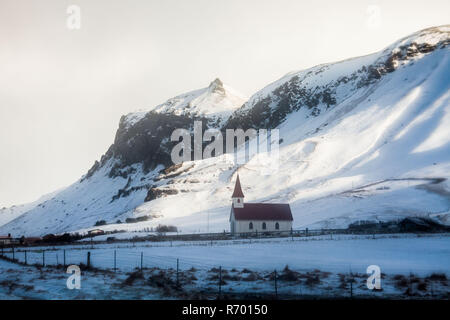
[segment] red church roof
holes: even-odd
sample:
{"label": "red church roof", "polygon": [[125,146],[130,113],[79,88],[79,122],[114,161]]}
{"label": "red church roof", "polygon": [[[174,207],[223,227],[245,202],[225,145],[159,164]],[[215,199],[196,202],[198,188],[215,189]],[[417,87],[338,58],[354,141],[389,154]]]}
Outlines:
{"label": "red church roof", "polygon": [[243,198],[244,196],[243,192],[242,191],[240,182],[239,177],[239,175],[237,175],[237,179],[235,185],[234,191],[232,195],[232,198],[239,197]]}
{"label": "red church roof", "polygon": [[245,203],[243,208],[238,208],[232,207],[233,212],[236,220],[266,220],[293,221],[293,219],[289,204],[258,203]]}

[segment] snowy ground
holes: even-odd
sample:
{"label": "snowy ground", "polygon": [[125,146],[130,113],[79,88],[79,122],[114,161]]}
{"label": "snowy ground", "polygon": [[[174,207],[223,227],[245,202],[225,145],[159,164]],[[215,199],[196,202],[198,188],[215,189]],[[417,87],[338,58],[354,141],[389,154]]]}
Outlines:
{"label": "snowy ground", "polygon": [[[92,247],[88,244],[53,248],[27,248],[27,263],[41,264],[44,250],[46,266],[62,264],[64,248],[66,252],[66,264],[86,264],[87,252],[91,252],[91,265],[102,270],[84,272],[82,291],[71,291],[65,288],[66,275],[63,269],[48,268],[38,269],[34,266],[23,266],[0,261],[0,298],[15,298],[32,297],[58,299],[126,298],[137,299],[144,298],[153,299],[162,294],[165,298],[187,298],[173,288],[178,258],[180,278],[185,289],[199,293],[200,297],[207,298],[217,290],[218,268],[222,266],[224,281],[223,292],[271,293],[273,289],[272,272],[276,269],[280,277],[279,293],[287,295],[349,296],[349,278],[355,278],[354,294],[385,297],[396,295],[402,296],[411,285],[420,287],[410,289],[420,297],[435,295],[446,295],[449,291],[447,278],[450,274],[450,235],[394,235],[368,236],[334,235],[295,239],[270,239],[223,241],[185,242],[105,244]],[[365,286],[367,278],[366,270],[369,265],[379,265],[383,274],[383,291],[374,293]],[[140,266],[142,252],[143,278],[137,277],[124,286],[125,279]],[[24,262],[24,251],[15,250],[15,258]],[[114,250],[116,254],[117,273],[111,272],[114,265]],[[293,271],[288,278],[283,270],[287,266]],[[432,273],[444,275],[433,280]],[[163,282],[162,286],[155,285],[158,281]],[[6,257],[12,257],[12,253],[6,253]],[[283,281],[283,275],[291,280]]]}
{"label": "snowy ground", "polygon": [[68,290],[66,283],[67,279],[70,275],[66,273],[63,268],[58,269],[52,268],[37,268],[33,266],[23,266],[0,259],[0,300],[21,299],[51,299],[66,300],[77,299],[75,300],[87,299],[91,300],[98,299],[161,299],[161,294],[154,289],[148,286],[139,290],[121,285],[127,276],[121,272],[117,274],[91,271],[83,271],[81,277],[81,290]]}

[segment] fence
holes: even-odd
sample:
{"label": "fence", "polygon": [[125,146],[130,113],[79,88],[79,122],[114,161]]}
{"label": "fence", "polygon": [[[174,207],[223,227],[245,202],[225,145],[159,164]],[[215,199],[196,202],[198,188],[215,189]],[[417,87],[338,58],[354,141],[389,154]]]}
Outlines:
{"label": "fence", "polygon": [[[76,249],[69,250],[63,249],[54,249],[38,250],[19,248],[11,248],[7,250],[3,249],[0,257],[15,263],[38,267],[66,267],[70,265],[78,265],[84,268],[102,271],[127,273],[137,271],[145,271],[153,269],[163,271],[168,275],[165,279],[167,285],[171,285],[175,289],[180,289],[186,285],[186,274],[194,270],[202,272],[205,276],[205,280],[209,281],[209,286],[197,288],[201,294],[216,297],[220,299],[224,297],[236,297],[253,295],[253,297],[286,298],[299,298],[298,289],[302,284],[298,283],[292,284],[290,280],[286,281],[286,270],[261,272],[257,271],[251,271],[245,266],[238,266],[242,271],[234,271],[241,276],[229,275],[235,268],[224,269],[215,263],[206,263],[202,260],[186,257],[182,259],[158,255],[150,255],[138,250],[132,250],[132,248],[91,250],[91,249],[82,250]],[[234,290],[226,286],[228,281],[237,284],[244,284],[264,279],[265,282],[263,288],[257,292],[249,292],[248,289]],[[349,296],[354,296],[351,291]]]}
{"label": "fence", "polygon": [[[93,268],[112,271],[130,272],[139,269],[157,268],[186,270],[192,267],[203,270],[218,268],[219,264],[210,262],[203,257],[199,258],[195,256],[177,256],[177,252],[185,251],[185,248],[180,251],[177,247],[196,246],[197,247],[245,245],[259,243],[282,243],[286,244],[290,243],[290,239],[281,240],[274,240],[270,239],[243,239],[227,241],[211,241],[175,242],[169,241],[163,244],[150,244],[137,246],[130,243],[125,246],[121,246],[110,244],[105,244],[93,245],[89,243],[82,247],[77,245],[70,247],[66,246],[62,247],[57,246],[37,247],[13,247],[7,248],[1,247],[1,256],[9,260],[26,265],[30,265],[42,267],[77,265],[81,265]],[[252,269],[256,265],[228,264],[228,268],[236,267]],[[177,249],[169,255],[165,253],[165,247]],[[203,252],[203,249],[198,248],[197,252]]]}

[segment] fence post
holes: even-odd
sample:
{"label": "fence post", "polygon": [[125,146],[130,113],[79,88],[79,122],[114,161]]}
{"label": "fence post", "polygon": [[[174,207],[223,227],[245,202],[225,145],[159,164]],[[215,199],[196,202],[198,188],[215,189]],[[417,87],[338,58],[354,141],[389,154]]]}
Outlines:
{"label": "fence post", "polygon": [[350,284],[350,297],[352,300],[353,296],[353,282],[351,279]]}
{"label": "fence post", "polygon": [[143,252],[141,252],[140,265],[140,269],[142,273],[143,267]]}
{"label": "fence post", "polygon": [[43,250],[42,255],[42,266],[45,267],[45,250]]}
{"label": "fence post", "polygon": [[177,267],[176,271],[177,269],[176,274],[176,284],[178,288],[179,286],[179,260],[177,257]]}
{"label": "fence post", "polygon": [[409,280],[408,289],[411,295],[412,291],[412,273],[410,272],[409,276]]}
{"label": "fence post", "polygon": [[277,281],[277,272],[275,268],[274,273],[274,279],[275,295],[276,299],[278,298],[278,294]]}
{"label": "fence post", "polygon": [[218,298],[220,301],[221,293],[222,277],[222,270],[220,265],[219,270],[219,293]]}
{"label": "fence post", "polygon": [[116,272],[116,250],[114,250],[114,272]]}
{"label": "fence post", "polygon": [[350,286],[350,297],[352,300],[353,296],[353,282],[355,282],[354,277],[353,279],[353,275],[354,274],[350,273],[350,280],[349,278]]}
{"label": "fence post", "polygon": [[63,253],[63,265],[65,269],[66,266],[66,251],[64,248]]}
{"label": "fence post", "polygon": [[15,253],[14,246],[12,246],[12,259],[14,262],[15,258]]}
{"label": "fence post", "polygon": [[90,258],[91,254],[88,250],[87,255],[87,268],[90,268]]}
{"label": "fence post", "polygon": [[24,262],[26,266],[27,264],[27,252],[25,249],[24,254]]}

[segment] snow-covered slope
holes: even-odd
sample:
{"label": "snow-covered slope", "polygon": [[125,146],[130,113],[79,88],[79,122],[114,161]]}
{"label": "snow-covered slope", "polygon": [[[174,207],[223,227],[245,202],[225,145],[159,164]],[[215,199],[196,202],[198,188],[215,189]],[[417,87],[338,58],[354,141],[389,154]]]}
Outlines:
{"label": "snow-covered slope", "polygon": [[3,225],[13,220],[23,214],[23,213],[28,211],[34,207],[32,204],[23,204],[21,205],[14,205],[10,207],[4,207],[0,209],[0,225]]}
{"label": "snow-covered slope", "polygon": [[[163,224],[177,225],[182,232],[227,230],[230,198],[236,175],[240,174],[246,202],[290,202],[294,218],[294,227],[344,227],[357,220],[389,220],[409,216],[429,216],[448,224],[450,213],[450,73],[449,49],[450,27],[444,26],[420,31],[399,41],[378,53],[291,73],[256,93],[226,121],[223,128],[278,128],[280,132],[279,169],[267,176],[262,159],[273,160],[269,155],[259,154],[244,165],[235,165],[231,155],[190,162],[161,171],[152,155],[150,163],[148,154],[129,157],[141,144],[140,137],[149,135],[146,128],[167,120],[155,114],[162,111],[172,113],[181,111],[170,107],[184,104],[170,103],[132,123],[123,119],[114,145],[88,175],[47,202],[0,228],[0,233],[35,234],[80,230],[85,231],[100,219],[110,223],[102,229],[137,230]],[[137,223],[115,224],[116,219],[145,216],[151,220]],[[158,150],[163,156],[168,150]],[[193,122],[194,117],[182,120]],[[175,117],[166,121],[180,121]]]}
{"label": "snow-covered slope", "polygon": [[14,205],[10,207],[4,207],[0,209],[0,226],[6,224],[20,216],[26,212],[29,211],[37,206],[41,203],[51,198],[63,189],[41,196],[38,200],[28,203],[19,205]]}

